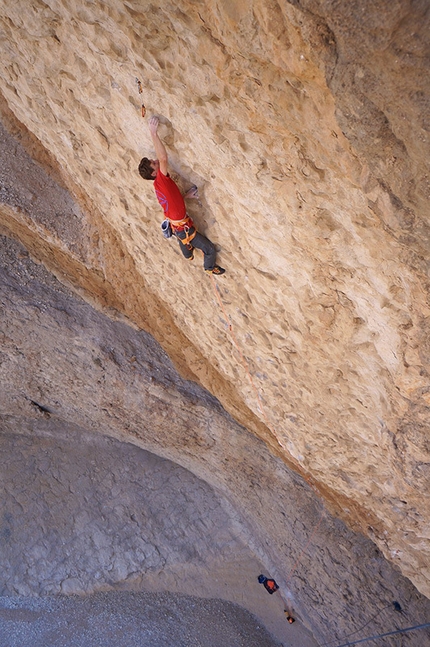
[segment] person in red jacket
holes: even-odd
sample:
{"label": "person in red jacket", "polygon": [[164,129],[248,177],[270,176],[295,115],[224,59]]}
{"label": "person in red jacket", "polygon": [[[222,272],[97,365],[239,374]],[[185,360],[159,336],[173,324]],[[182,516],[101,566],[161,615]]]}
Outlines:
{"label": "person in red jacket", "polygon": [[269,594],[271,594],[275,593],[279,588],[279,587],[275,580],[270,578],[268,578],[262,574],[258,576],[258,581],[261,585],[262,583]]}
{"label": "person in red jacket", "polygon": [[[273,578],[269,578],[262,574],[258,575],[258,583],[263,584],[268,593],[272,595],[274,593],[279,590],[279,586]],[[293,624],[295,621],[295,619],[290,611],[291,606],[291,602],[285,601],[283,596],[281,595],[282,600],[283,600],[286,607],[284,610],[284,613],[289,624]]]}
{"label": "person in red jacket", "polygon": [[[166,149],[159,137],[158,133],[159,119],[154,116],[149,119],[149,129],[154,146],[157,159],[152,160],[145,157],[139,163],[139,173],[143,179],[152,180],[157,198],[171,227],[173,234],[178,238],[183,255],[188,260],[192,260],[194,256],[194,248],[200,249],[204,255],[204,268],[207,273],[218,275],[224,274],[225,270],[216,263],[216,249],[212,242],[197,231],[192,220],[187,214],[184,200],[178,187],[168,174],[168,157]],[[197,190],[194,186],[184,197],[196,197]]]}

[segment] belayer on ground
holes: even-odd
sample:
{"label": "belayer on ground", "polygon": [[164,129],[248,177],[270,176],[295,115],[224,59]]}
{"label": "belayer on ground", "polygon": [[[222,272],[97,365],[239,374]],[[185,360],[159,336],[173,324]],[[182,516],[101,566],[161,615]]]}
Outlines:
{"label": "belayer on ground", "polygon": [[[264,585],[265,589],[267,590],[269,594],[272,594],[279,590],[279,586],[274,579],[269,578],[262,574],[258,575],[258,582]],[[295,620],[291,613],[288,609],[284,609],[284,613],[289,624],[294,624]]]}
{"label": "belayer on ground", "polygon": [[[193,222],[187,213],[184,199],[176,183],[168,175],[168,157],[166,149],[158,134],[159,119],[154,116],[149,119],[149,129],[154,146],[157,159],[149,159],[144,156],[139,165],[139,173],[142,178],[153,181],[156,195],[165,215],[166,220],[162,227],[164,236],[169,237],[170,231],[178,238],[183,256],[191,262],[194,257],[194,248],[200,249],[204,255],[204,268],[207,273],[218,275],[224,274],[225,270],[216,264],[216,249],[212,242],[197,231]],[[192,187],[184,197],[197,198],[197,187]]]}
{"label": "belayer on ground", "polygon": [[261,585],[262,583],[269,594],[271,594],[275,593],[279,588],[279,587],[275,581],[275,580],[268,578],[262,574],[258,576],[258,581]]}

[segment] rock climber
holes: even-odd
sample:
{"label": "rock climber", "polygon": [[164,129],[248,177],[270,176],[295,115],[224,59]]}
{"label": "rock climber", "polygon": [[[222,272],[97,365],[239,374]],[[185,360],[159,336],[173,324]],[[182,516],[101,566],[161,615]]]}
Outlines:
{"label": "rock climber", "polygon": [[[216,263],[216,249],[212,242],[197,231],[192,220],[187,214],[184,199],[178,187],[168,174],[168,157],[166,149],[158,134],[159,119],[153,115],[149,121],[149,129],[154,146],[157,159],[149,159],[144,156],[139,165],[139,173],[142,178],[153,181],[156,195],[159,202],[164,211],[165,217],[169,221],[173,234],[178,238],[183,256],[191,262],[194,257],[194,248],[200,249],[204,255],[204,268],[207,273],[215,275],[222,275],[226,271]],[[189,198],[198,198],[197,187],[192,187],[184,197]]]}

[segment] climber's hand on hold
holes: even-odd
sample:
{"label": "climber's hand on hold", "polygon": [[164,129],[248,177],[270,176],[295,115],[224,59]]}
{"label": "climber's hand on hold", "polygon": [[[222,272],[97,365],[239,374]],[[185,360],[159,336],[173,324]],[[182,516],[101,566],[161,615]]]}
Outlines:
{"label": "climber's hand on hold", "polygon": [[152,116],[149,120],[148,124],[151,135],[155,135],[157,132],[159,124],[159,120],[157,116]]}

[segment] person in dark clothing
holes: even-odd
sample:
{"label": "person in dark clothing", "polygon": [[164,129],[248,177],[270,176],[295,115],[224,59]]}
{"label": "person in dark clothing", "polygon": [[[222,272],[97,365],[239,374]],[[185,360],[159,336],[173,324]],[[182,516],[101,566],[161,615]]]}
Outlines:
{"label": "person in dark clothing", "polygon": [[[279,586],[274,579],[269,578],[262,574],[258,575],[258,582],[263,585],[269,594],[272,594],[279,590]],[[289,624],[294,624],[295,620],[288,608],[290,605],[283,600],[287,607],[284,611],[284,613]]]}
{"label": "person in dark clothing", "polygon": [[[207,273],[217,275],[223,275],[225,270],[216,263],[216,249],[212,242],[197,231],[192,220],[187,214],[184,200],[178,186],[168,175],[168,157],[166,149],[158,134],[159,119],[154,116],[149,119],[149,129],[154,146],[157,159],[143,158],[139,165],[139,173],[143,179],[152,180],[157,198],[165,214],[165,218],[169,221],[172,232],[179,240],[181,250],[185,258],[191,261],[194,257],[194,248],[200,249],[204,255],[204,268]],[[184,197],[197,197],[197,188],[193,187]]]}
{"label": "person in dark clothing", "polygon": [[273,579],[269,578],[268,578],[262,574],[258,576],[258,581],[261,585],[262,583],[269,594],[271,594],[275,593],[279,588],[278,584]]}

